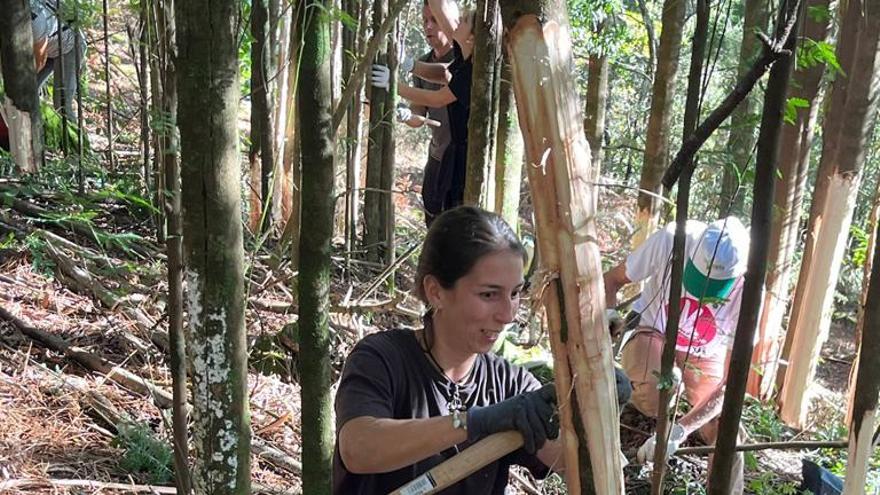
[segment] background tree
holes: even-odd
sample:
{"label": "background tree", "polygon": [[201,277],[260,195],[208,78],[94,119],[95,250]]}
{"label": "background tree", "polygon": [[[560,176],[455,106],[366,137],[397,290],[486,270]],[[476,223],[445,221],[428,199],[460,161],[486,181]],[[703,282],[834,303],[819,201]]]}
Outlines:
{"label": "background tree", "polygon": [[239,7],[236,1],[189,0],[176,3],[179,95],[178,114],[181,138],[182,182],[184,245],[187,266],[188,342],[192,369],[193,411],[195,461],[193,469],[193,488],[197,493],[244,494],[250,491],[250,432],[247,387],[247,349],[244,319],[244,270],[237,123],[239,92],[237,34]]}
{"label": "background tree", "polygon": [[502,216],[509,225],[518,228],[523,158],[523,144],[522,135],[519,128],[511,79],[512,74],[506,50],[503,50],[502,70],[499,91],[498,122],[497,139],[495,165],[495,206],[494,211]]}
{"label": "background tree", "polygon": [[250,165],[250,205],[249,209],[250,227],[255,234],[261,230],[261,220],[265,214],[266,220],[262,227],[275,227],[280,223],[279,214],[274,206],[278,204],[278,198],[271,197],[275,146],[272,116],[270,109],[270,78],[274,75],[271,52],[273,48],[269,42],[271,32],[269,20],[269,0],[254,0],[251,4],[251,13],[250,26],[253,39],[251,46],[251,87],[250,144],[248,156]]}
{"label": "background tree", "polygon": [[331,267],[330,261],[334,211],[335,140],[332,125],[330,66],[330,1],[307,0],[301,30],[303,34],[297,93],[297,111],[303,131],[301,138],[302,148],[302,202],[309,207],[308,215],[303,215],[299,250],[302,260],[298,282],[300,345],[298,368],[302,388],[303,492],[311,494],[329,494],[331,490],[331,461],[333,449],[333,434],[330,355],[331,345],[328,322]]}

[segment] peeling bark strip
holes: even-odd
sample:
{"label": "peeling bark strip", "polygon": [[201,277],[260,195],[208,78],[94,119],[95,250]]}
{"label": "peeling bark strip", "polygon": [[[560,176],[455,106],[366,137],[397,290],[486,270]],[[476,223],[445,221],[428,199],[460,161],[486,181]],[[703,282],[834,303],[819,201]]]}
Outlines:
{"label": "peeling bark strip", "polygon": [[[545,304],[550,322],[566,467],[566,476],[570,493],[622,494],[624,489],[620,457],[618,412],[611,346],[604,319],[604,297],[601,281],[601,267],[595,237],[594,187],[590,179],[590,149],[583,130],[581,113],[573,79],[571,43],[564,3],[557,0],[504,2],[503,9],[518,113],[526,147],[528,170],[537,221],[538,239],[543,260],[542,269],[557,276],[545,292]],[[578,444],[586,445],[589,455],[578,455]],[[592,480],[579,478],[579,473],[592,471]],[[576,428],[581,425],[584,435],[576,436]]]}
{"label": "peeling bark strip", "polygon": [[250,442],[244,316],[244,276],[237,122],[239,92],[237,48],[238,4],[231,0],[189,0],[176,2],[178,60],[179,112],[182,163],[187,165],[181,169],[184,245],[186,260],[186,298],[189,322],[187,339],[192,368],[193,442],[196,454],[192,473],[194,493],[243,494],[250,491]]}

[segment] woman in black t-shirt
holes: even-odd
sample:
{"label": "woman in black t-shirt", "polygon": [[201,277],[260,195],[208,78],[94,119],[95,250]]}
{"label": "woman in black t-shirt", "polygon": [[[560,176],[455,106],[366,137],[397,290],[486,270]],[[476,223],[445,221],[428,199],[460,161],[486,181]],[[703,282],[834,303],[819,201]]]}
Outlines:
{"label": "woman in black t-shirt", "polygon": [[555,394],[553,384],[543,387],[531,373],[489,352],[505,326],[513,321],[519,302],[525,251],[511,228],[497,215],[475,207],[461,206],[440,214],[427,233],[417,271],[415,293],[429,307],[421,330],[392,330],[369,335],[356,345],[346,361],[336,398],[337,446],[334,454],[333,493],[349,495],[387,493],[420,476],[479,439],[501,431],[518,430],[524,437],[524,447],[486,466],[441,493],[446,494],[503,494],[508,480],[508,467],[514,463],[528,467],[536,476],[545,476],[549,467],[561,471],[561,443],[552,440],[559,432],[554,416]]}
{"label": "woman in black t-shirt", "polygon": [[[413,73],[420,78],[445,85],[435,90],[416,88],[403,82],[398,83],[398,94],[414,104],[435,108],[445,106],[448,112],[451,140],[440,163],[425,170],[422,193],[428,225],[441,212],[461,204],[463,200],[466,172],[467,141],[472,77],[472,57],[474,41],[473,29],[475,17],[474,11],[466,11],[459,17],[455,0],[426,0],[441,30],[453,40],[453,60],[448,65],[417,62],[412,69]],[[374,65],[371,81],[374,86],[388,88],[389,75],[388,68],[383,65]]]}

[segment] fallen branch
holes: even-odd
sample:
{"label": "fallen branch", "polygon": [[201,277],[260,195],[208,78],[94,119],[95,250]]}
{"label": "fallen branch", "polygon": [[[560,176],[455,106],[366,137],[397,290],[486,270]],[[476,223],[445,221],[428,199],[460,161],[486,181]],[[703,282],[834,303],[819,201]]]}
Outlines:
{"label": "fallen branch", "polygon": [[[29,479],[11,479],[0,481],[0,492],[7,490],[29,490],[54,487],[63,488],[84,488],[92,490],[115,490],[127,493],[143,493],[176,495],[177,491],[175,487],[155,485],[144,485],[128,483],[120,483],[78,479]],[[298,493],[292,490],[285,490],[271,487],[256,483],[252,483],[252,489],[255,494],[276,495],[294,495]]]}

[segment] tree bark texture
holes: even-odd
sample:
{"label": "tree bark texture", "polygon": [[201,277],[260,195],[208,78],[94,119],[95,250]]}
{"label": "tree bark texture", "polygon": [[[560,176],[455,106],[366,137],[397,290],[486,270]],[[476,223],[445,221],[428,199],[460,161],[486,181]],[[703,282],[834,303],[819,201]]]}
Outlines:
{"label": "tree bark texture", "polygon": [[501,24],[499,0],[478,0],[476,8],[475,39],[474,46],[480,47],[473,52],[473,72],[470,107],[470,121],[480,125],[468,125],[467,169],[464,196],[464,203],[491,209],[495,202],[494,198],[495,160],[496,153],[502,56],[501,43],[502,26]]}
{"label": "tree bark texture", "polygon": [[184,245],[187,266],[186,283],[189,322],[187,339],[192,368],[193,414],[193,442],[196,454],[193,469],[193,489],[196,493],[245,494],[250,492],[250,448],[251,438],[247,388],[247,351],[245,325],[244,264],[237,121],[239,94],[237,45],[238,3],[234,1],[187,0],[176,2],[179,101],[178,112],[181,139],[182,187]]}
{"label": "tree bark texture", "polygon": [[[753,104],[758,95],[750,95],[738,105],[731,117],[727,148],[729,160],[724,164],[719,212],[720,219],[730,214],[740,216],[745,215],[744,204],[744,195],[738,192],[742,175],[750,164],[755,138],[755,130],[759,117],[757,111]],[[741,78],[748,70],[761,51],[760,41],[757,35],[765,32],[770,14],[768,0],[745,0],[743,8],[743,35],[739,53],[739,60],[737,68],[737,78]]]}
{"label": "tree bark texture", "polygon": [[751,366],[752,348],[757,325],[767,264],[768,240],[771,224],[773,190],[775,186],[774,178],[779,154],[779,139],[782,130],[787,91],[793,67],[799,21],[803,17],[804,7],[798,0],[785,0],[780,7],[780,14],[776,28],[777,38],[784,29],[790,16],[797,16],[791,33],[783,46],[791,53],[778,59],[771,68],[763,103],[763,111],[757,146],[755,179],[753,189],[753,203],[750,226],[750,236],[751,240],[740,309],[727,375],[723,406],[718,426],[718,434],[715,445],[716,450],[710,475],[708,494],[713,495],[727,495],[731,493],[732,470],[749,371]]}
{"label": "tree bark texture", "polygon": [[518,230],[520,198],[522,184],[523,146],[523,139],[519,127],[511,79],[511,68],[508,57],[505,53],[503,57],[499,96],[498,128],[497,135],[495,176],[495,212],[502,216],[508,224]]}
{"label": "tree bark texture", "polygon": [[624,488],[620,457],[619,423],[611,345],[604,316],[602,273],[596,237],[594,198],[596,191],[591,179],[589,145],[586,140],[574,82],[568,22],[564,2],[557,0],[504,2],[503,11],[519,118],[526,147],[529,178],[535,210],[539,247],[542,254],[542,269],[559,276],[549,281],[544,300],[548,315],[553,353],[569,493],[622,494]]}
{"label": "tree bark texture", "polygon": [[[601,173],[601,167],[604,154],[603,149],[603,138],[605,130],[606,110],[608,91],[608,73],[609,65],[607,55],[602,53],[592,53],[589,57],[589,62],[586,97],[585,102],[585,115],[584,124],[586,136],[592,153],[592,164],[593,180],[597,181]],[[604,28],[600,26],[595,35],[600,36]]]}
{"label": "tree bark texture", "polygon": [[[385,184],[388,174],[386,170],[387,161],[386,148],[392,141],[392,118],[394,110],[393,105],[389,105],[389,94],[394,95],[396,91],[396,64],[391,64],[392,57],[396,55],[389,48],[388,43],[380,45],[376,57],[376,63],[388,65],[391,75],[389,89],[370,87],[370,108],[368,148],[366,171],[366,188],[364,200],[364,244],[370,261],[384,260],[386,249],[386,217],[382,213],[387,211],[386,202],[391,200],[391,184]],[[379,30],[386,19],[388,0],[378,0],[373,5],[373,14],[372,23],[374,32]]]}
{"label": "tree bark texture", "polygon": [[290,246],[290,256],[292,265],[298,268],[299,260],[299,243],[301,200],[301,165],[299,121],[296,99],[299,75],[302,29],[304,25],[302,19],[305,8],[303,3],[299,1],[293,9],[291,17],[288,55],[286,60],[288,73],[287,88],[290,109],[284,123],[284,146],[282,170],[284,178],[282,192],[282,207],[284,211],[285,224],[282,235],[282,244]]}
{"label": "tree bark texture", "polygon": [[836,55],[844,72],[832,84],[831,101],[823,131],[823,149],[811,211],[808,235],[790,321],[791,349],[780,399],[782,420],[793,426],[803,426],[808,406],[806,390],[813,377],[821,346],[827,337],[834,294],[851,221],[867,147],[875,123],[880,93],[880,0],[856,0],[849,3],[844,16]]}
{"label": "tree bark texture", "polygon": [[[758,330],[758,338],[753,356],[753,365],[749,380],[748,393],[766,400],[773,392],[780,347],[781,328],[789,300],[789,285],[794,263],[794,254],[798,241],[801,210],[810,158],[813,136],[820,105],[819,90],[825,68],[823,63],[812,66],[795,70],[789,92],[789,98],[799,98],[810,103],[807,108],[798,109],[794,124],[784,124],[780,141],[780,149],[785,151],[779,156],[778,173],[775,178],[774,202],[765,290]],[[803,37],[818,42],[827,39],[831,17],[820,22],[807,15],[803,20]],[[806,5],[806,9],[817,8],[827,10],[829,6],[828,0],[809,0]]]}
{"label": "tree bark texture", "polygon": [[[880,250],[874,246],[873,267],[870,279],[868,293],[864,307],[864,320],[862,321],[860,347],[852,411],[849,428],[849,444],[847,473],[844,490],[844,495],[855,495],[865,493],[866,477],[870,458],[873,452],[872,434],[878,409],[878,394],[880,394],[880,360],[874,358],[880,354]],[[879,222],[874,229],[874,236],[878,233]],[[870,357],[865,359],[860,356]]]}
{"label": "tree bark texture", "polygon": [[331,347],[328,317],[331,270],[331,245],[335,204],[334,187],[336,146],[332,122],[330,66],[331,62],[330,39],[331,32],[330,13],[331,0],[307,0],[304,16],[302,53],[297,91],[297,110],[301,124],[302,168],[302,202],[309,207],[309,215],[302,215],[300,241],[300,274],[298,279],[300,344],[298,368],[302,388],[303,494],[330,494],[333,439],[330,351]]}
{"label": "tree bark texture", "polygon": [[158,0],[156,7],[157,27],[163,84],[163,92],[161,96],[163,115],[168,123],[167,134],[160,142],[164,143],[163,150],[155,150],[164,154],[165,176],[167,180],[168,194],[164,206],[167,222],[166,252],[168,260],[168,327],[170,350],[170,366],[172,381],[172,421],[175,475],[175,484],[179,493],[190,493],[192,484],[189,470],[188,425],[187,403],[188,399],[186,345],[183,323],[183,274],[185,269],[183,249],[182,209],[179,161],[177,157],[179,142],[177,127],[177,110],[178,100],[177,87],[174,0]]}
{"label": "tree bark texture", "polygon": [[[670,120],[676,76],[678,69],[686,6],[686,0],[664,0],[661,31],[656,71],[653,86],[653,91],[646,138],[644,160],[639,185],[641,189],[657,194],[662,194],[661,179],[666,168],[671,124]],[[638,196],[635,231],[631,247],[636,248],[656,229],[659,217],[659,201],[656,197],[640,192]]]}
{"label": "tree bark texture", "polygon": [[37,171],[42,155],[42,125],[37,92],[33,40],[30,17],[30,7],[27,0],[0,0],[0,59],[5,95],[1,110],[10,132],[10,150],[17,168],[23,173],[33,173]]}
{"label": "tree bark texture", "polygon": [[269,30],[268,0],[254,0],[252,4],[251,17],[251,33],[253,37],[251,48],[251,106],[250,125],[251,123],[249,158],[251,170],[251,210],[249,216],[252,231],[256,234],[261,230],[261,219],[265,216],[262,228],[271,230],[278,226],[280,213],[274,214],[279,198],[273,198],[272,189],[274,162],[274,133],[272,125],[272,114],[270,108],[271,95],[269,78],[272,65],[270,53],[271,49],[268,42]]}

